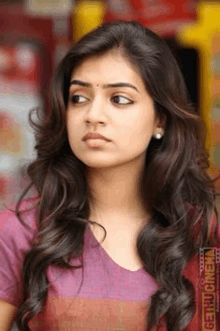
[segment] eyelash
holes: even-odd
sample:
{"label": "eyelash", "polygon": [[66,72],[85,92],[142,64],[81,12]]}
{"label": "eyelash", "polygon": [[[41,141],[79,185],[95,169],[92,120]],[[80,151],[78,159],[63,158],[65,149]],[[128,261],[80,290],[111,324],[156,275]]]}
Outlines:
{"label": "eyelash", "polygon": [[[112,96],[111,100],[115,98],[122,98],[127,100],[130,102],[124,103],[115,103],[118,104],[120,106],[132,104],[134,103],[133,101],[121,95],[117,95],[113,97]],[[81,97],[87,99],[87,98],[82,96],[82,95],[75,94],[75,95],[70,96],[70,101],[74,104],[81,104],[85,102],[74,102],[74,97]]]}

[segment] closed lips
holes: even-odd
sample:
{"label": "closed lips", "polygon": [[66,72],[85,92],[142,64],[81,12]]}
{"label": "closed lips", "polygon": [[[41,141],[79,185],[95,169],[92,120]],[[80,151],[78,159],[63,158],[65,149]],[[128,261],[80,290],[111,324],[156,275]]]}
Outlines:
{"label": "closed lips", "polygon": [[109,139],[98,133],[88,133],[83,137],[83,141],[85,141],[89,139],[103,139],[107,141],[111,141]]}

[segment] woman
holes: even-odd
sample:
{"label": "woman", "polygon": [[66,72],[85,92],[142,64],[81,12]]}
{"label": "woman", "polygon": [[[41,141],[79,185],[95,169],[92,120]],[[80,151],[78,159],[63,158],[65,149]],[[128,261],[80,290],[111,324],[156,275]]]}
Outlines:
{"label": "woman", "polygon": [[53,80],[51,107],[43,114],[39,114],[39,124],[35,123],[37,159],[27,168],[32,183],[38,192],[38,196],[24,200],[25,191],[16,207],[16,215],[11,211],[4,211],[1,216],[2,231],[1,240],[1,257],[4,262],[4,270],[1,269],[1,296],[0,317],[2,330],[8,330],[17,312],[16,320],[20,330],[174,330],[201,330],[198,301],[198,248],[218,245],[216,218],[212,217],[212,229],[210,219],[215,210],[215,197],[213,183],[207,174],[208,158],[204,148],[203,124],[190,103],[180,70],[168,47],[157,35],[135,22],[118,22],[104,25],[86,35],[74,45],[59,65]]}

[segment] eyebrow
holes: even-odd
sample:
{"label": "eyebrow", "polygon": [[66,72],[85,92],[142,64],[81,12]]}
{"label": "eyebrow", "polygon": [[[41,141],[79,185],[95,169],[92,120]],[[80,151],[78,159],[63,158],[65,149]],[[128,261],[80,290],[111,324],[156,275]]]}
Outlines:
{"label": "eyebrow", "polygon": [[[136,86],[133,85],[129,83],[119,82],[120,83],[106,84],[102,86],[105,90],[107,88],[124,87],[129,87],[135,90],[140,93]],[[91,88],[92,86],[93,85],[87,82],[84,82],[80,80],[71,80],[70,82],[70,86],[73,85],[78,85]]]}

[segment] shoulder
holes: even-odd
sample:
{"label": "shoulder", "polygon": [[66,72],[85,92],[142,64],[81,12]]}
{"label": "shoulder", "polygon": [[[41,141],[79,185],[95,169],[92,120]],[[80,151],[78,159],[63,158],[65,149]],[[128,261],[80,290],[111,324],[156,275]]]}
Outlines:
{"label": "shoulder", "polygon": [[26,225],[22,224],[22,223],[17,216],[15,212],[15,205],[11,206],[7,209],[3,210],[0,214],[0,240],[5,242],[9,246],[14,248],[20,244],[21,246],[26,243],[29,243],[32,239],[37,230],[37,204],[39,197],[35,196],[30,198],[24,199],[21,204],[19,210],[21,211],[20,215],[23,221]]}
{"label": "shoulder", "polygon": [[31,247],[33,241],[37,232],[37,210],[36,205],[38,200],[37,196],[23,200],[19,209],[21,212],[21,216],[23,221],[27,226],[20,221],[16,215],[15,210],[15,205],[11,206],[0,213],[0,290],[0,299],[4,300],[17,307],[19,307],[22,301],[23,290],[22,289],[22,269],[25,256]]}
{"label": "shoulder", "polygon": [[[190,324],[186,330],[189,331],[199,330],[202,325],[202,320],[204,320],[206,312],[204,306],[201,305],[205,297],[207,297],[207,303],[210,307],[214,307],[214,302],[211,296],[216,293],[218,286],[218,277],[220,249],[220,226],[218,226],[218,240],[210,247],[200,247],[197,254],[188,262],[184,269],[183,274],[192,284],[194,288],[195,297],[195,306],[196,310],[192,320]],[[218,312],[211,308],[212,312],[212,318],[217,321],[219,314]]]}
{"label": "shoulder", "polygon": [[[184,276],[191,281],[197,291],[199,290],[201,281],[202,274],[201,272],[203,269],[206,257],[211,255],[210,254],[214,257],[213,261],[219,261],[220,249],[220,225],[217,220],[216,216],[213,213],[209,221],[208,227],[208,231],[209,237],[213,240],[213,244],[209,247],[205,247],[200,244],[196,253],[188,262],[184,268],[183,273]],[[193,234],[194,234],[195,242],[202,230],[202,221],[201,218],[194,228]],[[217,240],[214,240],[215,236],[214,235],[216,229],[217,231]]]}
{"label": "shoulder", "polygon": [[[20,203],[19,211],[21,212],[22,218],[26,221],[29,226],[35,228],[34,216],[36,216],[37,204],[39,198],[38,196],[34,196],[22,200],[21,205]],[[15,209],[16,205],[14,204],[0,212],[0,226],[2,226],[5,224],[7,224],[12,221],[15,221],[15,219],[18,219],[15,213]]]}

